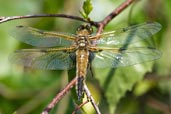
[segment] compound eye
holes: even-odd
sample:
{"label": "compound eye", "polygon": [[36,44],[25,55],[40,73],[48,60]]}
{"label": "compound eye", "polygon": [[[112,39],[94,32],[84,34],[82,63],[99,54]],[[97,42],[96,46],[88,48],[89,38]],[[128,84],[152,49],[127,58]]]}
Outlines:
{"label": "compound eye", "polygon": [[89,23],[88,25],[87,23],[86,28],[91,34],[93,31],[93,29],[91,25]]}
{"label": "compound eye", "polygon": [[92,27],[88,24],[86,26],[87,31],[88,30]]}
{"label": "compound eye", "polygon": [[80,25],[78,28],[78,31],[84,30],[85,28],[85,26],[84,25]]}

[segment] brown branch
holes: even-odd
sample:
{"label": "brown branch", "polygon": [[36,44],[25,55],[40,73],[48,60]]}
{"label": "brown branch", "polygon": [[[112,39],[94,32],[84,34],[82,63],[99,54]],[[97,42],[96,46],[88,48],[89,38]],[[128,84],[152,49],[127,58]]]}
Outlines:
{"label": "brown branch", "polygon": [[77,113],[75,112],[77,111],[83,106],[89,102],[88,100],[82,103],[78,106],[76,108],[72,113],[73,114]]}
{"label": "brown branch", "polygon": [[86,101],[81,104],[74,110],[72,114],[75,114],[77,110],[78,110],[83,106],[89,102],[91,102],[91,103],[95,110],[97,114],[101,114],[101,113],[98,107],[95,102],[94,98],[92,97],[91,93],[86,84],[84,84],[84,90],[86,94],[87,97],[87,101]]}
{"label": "brown branch", "polygon": [[90,20],[86,20],[80,17],[71,15],[63,14],[36,14],[32,15],[18,16],[1,17],[0,18],[0,23],[6,22],[8,21],[20,19],[33,18],[49,17],[51,17],[66,18],[80,21],[84,22],[89,23],[94,26],[97,27],[98,31],[97,29],[97,34],[100,34],[103,30],[106,25],[115,17],[119,14],[125,9],[133,2],[136,0],[127,0],[124,2],[118,7],[103,19],[102,21],[98,22],[92,21]]}
{"label": "brown branch", "polygon": [[132,3],[136,0],[127,0],[124,2],[118,7],[114,10],[101,21],[97,23],[99,27],[98,26],[97,34],[100,34],[103,30],[106,25],[115,17],[119,14],[125,9]]}
{"label": "brown branch", "polygon": [[87,96],[87,98],[91,103],[95,110],[97,114],[101,114],[101,113],[98,106],[96,104],[94,99],[91,94],[91,93],[88,88],[86,84],[84,84],[84,89]]}
{"label": "brown branch", "polygon": [[151,98],[148,98],[146,102],[147,104],[148,105],[153,108],[162,112],[164,113],[162,114],[170,114],[171,113],[171,109],[170,105],[164,103],[154,98],[150,97]]}
{"label": "brown branch", "polygon": [[33,18],[50,17],[51,17],[66,18],[76,20],[84,22],[88,22],[86,23],[90,22],[80,17],[76,16],[69,15],[65,14],[32,14],[34,15],[30,15],[18,16],[14,16],[4,17],[0,17],[0,23],[7,22],[8,21],[20,19]]}
{"label": "brown branch", "polygon": [[56,97],[51,101],[53,102],[50,102],[48,106],[43,110],[42,114],[48,114],[53,107],[54,109],[54,107],[65,95],[66,94],[70,91],[71,88],[76,84],[77,78],[75,78],[71,81],[70,82],[61,92],[56,95]]}

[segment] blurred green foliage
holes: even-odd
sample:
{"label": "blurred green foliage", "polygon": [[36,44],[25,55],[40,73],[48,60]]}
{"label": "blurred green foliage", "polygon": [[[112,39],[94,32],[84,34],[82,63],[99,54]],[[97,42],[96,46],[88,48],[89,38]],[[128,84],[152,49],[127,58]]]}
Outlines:
{"label": "blurred green foliage", "polygon": [[[161,31],[155,35],[153,40],[156,45],[163,53],[162,57],[156,61],[123,68],[111,69],[94,69],[95,77],[87,76],[87,83],[103,114],[115,113],[118,114],[171,114],[170,107],[171,101],[170,97],[171,93],[171,70],[171,60],[170,62],[171,55],[170,46],[171,40],[170,41],[171,31],[171,17],[170,13],[171,9],[170,5],[171,1],[169,0],[161,1],[163,0],[139,0],[120,14],[106,26],[105,31],[113,30],[116,28],[121,28],[126,26],[129,24],[136,24],[148,21],[156,21],[162,24],[163,27]],[[66,71],[47,71],[32,69],[26,69],[21,66],[16,65],[12,66],[8,61],[8,55],[17,49],[26,48],[31,48],[31,46],[22,43],[12,38],[8,35],[8,31],[17,25],[26,25],[45,30],[75,33],[76,28],[81,22],[66,19],[56,18],[38,18],[34,19],[27,19],[8,22],[0,24],[0,102],[0,114],[11,114],[16,112],[16,114],[35,114],[40,113],[58,92],[66,85],[68,80]],[[51,0],[30,0],[28,1],[16,0],[12,2],[9,0],[4,1],[0,1],[1,6],[0,9],[0,16],[24,15],[28,14],[49,13],[61,13],[75,15],[80,15],[79,12],[83,5],[83,0],[68,1],[66,0],[61,1]],[[93,20],[98,21],[104,18],[109,13],[125,0],[92,0],[93,9],[89,16]],[[51,114],[71,114],[75,107],[75,105],[70,94],[66,95],[52,111]],[[94,114],[93,108],[90,108],[88,104],[88,108],[84,108],[88,114]]]}

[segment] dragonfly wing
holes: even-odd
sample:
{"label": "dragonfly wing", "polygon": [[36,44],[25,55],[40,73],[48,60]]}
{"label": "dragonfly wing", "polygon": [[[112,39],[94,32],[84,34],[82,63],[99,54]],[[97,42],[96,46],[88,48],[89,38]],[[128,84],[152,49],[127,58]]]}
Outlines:
{"label": "dragonfly wing", "polygon": [[109,33],[104,33],[100,35],[100,39],[96,41],[97,47],[98,45],[100,46],[104,46],[113,45],[118,46],[132,43],[143,40],[149,38],[160,30],[162,26],[158,23],[156,22],[152,22],[154,23],[146,23],[135,25],[125,28],[119,29],[115,31],[107,32]]}
{"label": "dragonfly wing", "polygon": [[121,49],[117,52],[115,48],[113,52],[113,50],[105,50],[95,53],[95,56],[92,62],[92,66],[98,68],[107,68],[105,67],[113,68],[127,66],[136,64],[148,61],[151,61],[160,58],[161,54],[161,52],[153,48],[148,47],[146,48],[139,47],[137,48]]}
{"label": "dragonfly wing", "polygon": [[70,34],[60,33],[52,32],[48,32],[41,30],[25,26],[17,26],[16,28],[11,31],[11,36],[15,37],[16,39],[25,43],[28,44],[39,47],[45,47],[62,46],[68,46],[72,44],[73,44],[74,36],[75,35]]}
{"label": "dragonfly wing", "polygon": [[70,69],[75,67],[75,63],[73,61],[70,57],[70,53],[62,51],[50,52],[40,52],[35,50],[37,49],[33,49],[35,51],[32,51],[32,49],[25,49],[24,51],[22,50],[20,50],[12,54],[9,58],[10,62],[15,64],[19,64],[28,67],[40,69],[54,70],[58,69],[59,70],[65,70]]}

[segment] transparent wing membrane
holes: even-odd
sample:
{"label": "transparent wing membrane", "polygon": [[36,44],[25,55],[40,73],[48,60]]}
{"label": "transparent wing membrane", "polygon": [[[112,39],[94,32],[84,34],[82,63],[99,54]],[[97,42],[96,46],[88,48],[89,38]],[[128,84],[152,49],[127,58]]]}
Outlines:
{"label": "transparent wing membrane", "polygon": [[54,70],[58,69],[59,70],[65,70],[70,69],[75,67],[75,62],[74,64],[70,57],[68,52],[58,51],[55,52],[55,51],[52,52],[47,50],[47,51],[42,52],[38,50],[34,49],[35,50],[27,49],[23,50],[25,51],[20,50],[12,54],[9,58],[9,59],[11,62],[12,63],[19,64],[28,67],[40,69]]}
{"label": "transparent wing membrane", "polygon": [[48,32],[41,30],[25,26],[17,26],[16,28],[11,31],[11,35],[16,38],[16,39],[21,41],[27,44],[28,44],[39,47],[46,47],[63,46],[69,46],[73,44],[73,40],[75,40],[75,39],[74,35],[70,34],[59,33],[55,32]]}
{"label": "transparent wing membrane", "polygon": [[98,68],[107,68],[105,67],[114,68],[119,67],[128,66],[144,62],[149,61],[151,61],[160,58],[161,54],[162,53],[154,48],[146,47],[148,48],[138,47],[136,48],[120,49],[119,48],[117,52],[116,49],[112,50],[104,49],[103,51],[95,53],[95,57],[93,61],[92,62],[92,66]]}
{"label": "transparent wing membrane", "polygon": [[[12,36],[21,41],[28,44],[39,47],[47,47],[47,48],[38,49],[26,49],[20,50],[12,54],[9,59],[13,63],[20,64],[29,67],[41,69],[53,70],[57,70],[57,69],[61,70],[74,68],[76,64],[75,56],[75,51],[83,49],[87,49],[91,52],[91,56],[89,58],[92,64],[92,67],[101,68],[107,68],[105,67],[113,68],[127,66],[154,60],[159,58],[161,56],[161,52],[153,48],[141,46],[137,44],[137,46],[135,42],[141,41],[149,38],[156,33],[161,29],[161,25],[156,22],[151,23],[146,23],[135,25],[125,28],[114,31],[103,33],[96,36],[87,34],[85,30],[81,32],[77,32],[81,34],[76,35],[60,33],[52,32],[48,32],[32,28],[31,27],[19,26],[12,32]],[[60,46],[57,48],[48,48],[48,47],[53,47],[55,46]],[[89,42],[93,42],[96,44],[89,44]],[[130,44],[134,44],[131,48]],[[81,57],[85,57],[82,54]]]}
{"label": "transparent wing membrane", "polygon": [[[104,46],[113,45],[117,47],[118,46],[132,43],[143,40],[149,38],[156,33],[161,29],[161,25],[159,23],[155,22],[151,23],[145,23],[131,26],[126,28],[118,29],[119,30],[103,33],[98,36],[100,39],[96,41],[96,45],[99,46]],[[93,36],[89,39],[94,39],[95,36]]]}

